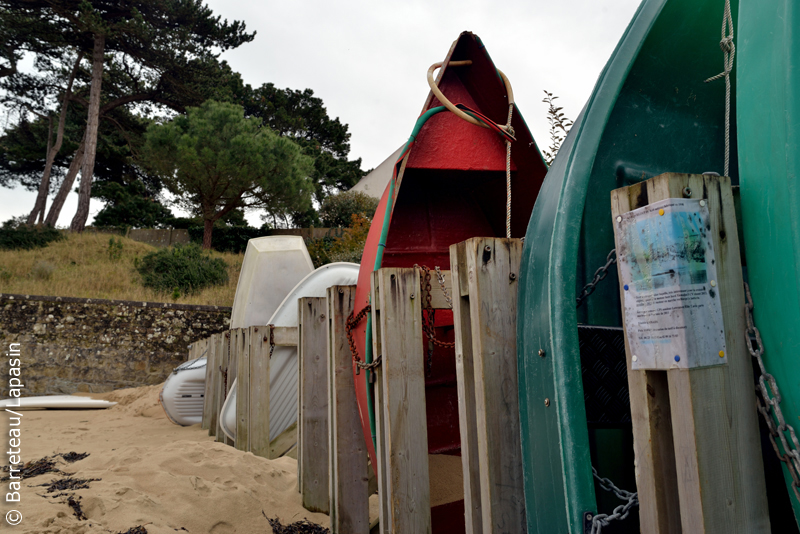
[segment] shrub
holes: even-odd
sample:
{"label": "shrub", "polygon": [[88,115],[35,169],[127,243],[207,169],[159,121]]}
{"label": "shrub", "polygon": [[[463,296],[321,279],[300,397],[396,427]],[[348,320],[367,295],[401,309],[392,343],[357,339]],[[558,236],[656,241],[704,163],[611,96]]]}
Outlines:
{"label": "shrub", "polygon": [[371,225],[370,219],[358,214],[352,214],[349,228],[344,229],[342,236],[337,238],[327,237],[316,239],[306,239],[307,248],[315,267],[334,262],[347,262],[360,263],[367,236]]}
{"label": "shrub", "polygon": [[43,260],[39,260],[32,268],[31,271],[31,275],[35,278],[42,280],[49,280],[52,276],[56,269],[56,266],[49,262]]}
{"label": "shrub", "polygon": [[135,261],[136,269],[142,277],[143,285],[163,293],[168,292],[190,294],[209,286],[226,284],[228,280],[227,264],[220,258],[213,258],[203,252],[200,246],[193,244],[183,246],[179,245],[147,254],[141,260]]}
{"label": "shrub", "polygon": [[123,245],[121,239],[117,239],[113,237],[109,238],[108,254],[109,258],[112,262],[116,262],[121,258],[123,249]]}
{"label": "shrub", "polygon": [[6,221],[0,229],[0,249],[13,250],[27,250],[45,247],[51,242],[65,239],[65,236],[55,228],[49,226],[37,227],[30,227],[17,221],[12,219],[11,221]]}
{"label": "shrub", "polygon": [[379,199],[371,197],[363,193],[355,191],[348,191],[327,197],[323,202],[320,208],[319,213],[322,224],[326,227],[338,227],[345,228],[351,225],[353,215],[358,215],[367,219],[371,219],[379,203]]}

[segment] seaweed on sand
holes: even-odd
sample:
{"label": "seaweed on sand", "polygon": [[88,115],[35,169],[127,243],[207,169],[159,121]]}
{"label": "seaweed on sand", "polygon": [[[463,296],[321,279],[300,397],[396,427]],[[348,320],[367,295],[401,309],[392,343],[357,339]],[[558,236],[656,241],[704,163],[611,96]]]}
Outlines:
{"label": "seaweed on sand", "polygon": [[67,503],[73,510],[74,515],[76,516],[78,520],[86,520],[87,518],[83,512],[80,502],[81,496],[77,500],[73,498],[73,494],[67,497]]}
{"label": "seaweed on sand", "polygon": [[281,524],[278,518],[270,519],[262,509],[262,514],[267,520],[272,528],[274,534],[329,534],[330,530],[317,524],[312,523],[307,520],[298,521],[285,526]]}
{"label": "seaweed on sand", "polygon": [[93,481],[98,481],[102,479],[95,479],[97,478],[87,479],[80,479],[69,476],[57,480],[53,480],[48,484],[42,484],[37,486],[43,487],[47,487],[47,493],[51,493],[55,491],[71,490],[84,489],[89,488],[89,483]]}
{"label": "seaweed on sand", "polygon": [[[50,473],[63,474],[55,466],[55,462],[54,457],[45,457],[43,458],[29,462],[22,467],[15,476],[17,476],[23,479],[35,477],[44,474]],[[1,467],[3,472],[10,473],[11,467],[7,465]],[[11,476],[5,476],[0,478],[0,482],[9,480]]]}
{"label": "seaweed on sand", "polygon": [[117,533],[120,534],[148,534],[148,533],[145,527],[141,525],[135,527],[133,527],[124,532]]}
{"label": "seaweed on sand", "polygon": [[62,456],[60,457],[69,463],[73,463],[84,459],[89,456],[89,453],[78,453],[73,451],[68,453],[60,453],[55,456]]}

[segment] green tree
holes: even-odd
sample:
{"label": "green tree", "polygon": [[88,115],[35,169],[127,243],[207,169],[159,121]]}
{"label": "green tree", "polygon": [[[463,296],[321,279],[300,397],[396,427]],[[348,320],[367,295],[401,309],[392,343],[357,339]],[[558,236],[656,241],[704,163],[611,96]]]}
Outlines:
{"label": "green tree", "polygon": [[161,176],[167,189],[176,197],[174,203],[188,211],[201,214],[204,226],[203,249],[211,248],[212,232],[215,221],[236,209],[263,208],[271,215],[285,217],[289,212],[306,210],[310,205],[313,184],[309,177],[313,169],[313,160],[302,153],[302,149],[290,140],[279,136],[255,118],[245,118],[241,106],[213,101],[209,101],[166,123],[153,125],[147,130],[144,154],[147,165]]}
{"label": "green tree", "polygon": [[[314,159],[314,167],[311,177],[313,183],[315,200],[321,204],[330,194],[349,189],[366,174],[361,168],[361,159],[348,160],[350,136],[347,124],[329,116],[322,100],[314,95],[312,89],[298,90],[277,88],[271,82],[254,89],[250,85],[236,84],[236,79],[229,79],[231,101],[243,105],[247,117],[257,117],[280,135],[293,140],[303,148],[304,153]],[[305,226],[318,223],[317,212],[310,208],[301,212],[294,212],[292,216],[295,224]]]}
{"label": "green tree", "polygon": [[[37,10],[52,23],[64,27],[64,34],[79,52],[85,53],[91,65],[88,98],[75,93],[70,99],[83,103],[87,110],[86,127],[83,140],[75,155],[81,175],[78,209],[70,227],[74,231],[81,231],[88,217],[89,199],[97,149],[97,139],[100,117],[109,107],[149,101],[169,102],[169,96],[176,94],[175,85],[186,76],[174,77],[175,72],[215,57],[219,52],[236,47],[253,39],[254,34],[246,34],[243,23],[222,21],[199,0],[91,0],[0,0],[0,9],[9,14]],[[127,73],[128,90],[110,102],[104,102],[104,70],[108,61],[116,64],[119,74]]]}
{"label": "green tree", "polygon": [[121,184],[117,182],[102,182],[97,184],[93,191],[93,196],[104,200],[107,204],[95,215],[94,226],[129,226],[137,228],[147,228],[162,227],[168,225],[173,217],[171,211],[149,194],[144,185],[141,181],[134,181],[128,184]]}

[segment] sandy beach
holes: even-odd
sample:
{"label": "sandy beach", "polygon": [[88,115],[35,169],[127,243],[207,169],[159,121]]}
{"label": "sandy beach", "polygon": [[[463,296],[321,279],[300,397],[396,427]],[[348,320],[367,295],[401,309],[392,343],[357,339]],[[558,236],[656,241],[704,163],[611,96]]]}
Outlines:
{"label": "sandy beach", "polygon": [[[89,453],[88,457],[70,464],[57,456],[56,467],[65,474],[49,473],[22,480],[19,503],[3,503],[2,513],[17,509],[23,517],[16,532],[43,534],[123,533],[142,524],[149,534],[182,532],[211,534],[273,532],[262,512],[271,518],[278,517],[283,525],[304,519],[326,526],[330,523],[326,515],[309,512],[303,508],[297,488],[296,461],[290,457],[270,461],[213,441],[199,426],[181,427],[173,424],[166,418],[158,401],[160,385],[90,395],[120,403],[108,410],[40,410],[22,412],[20,447],[24,463],[61,453]],[[47,492],[51,482],[70,476],[81,479],[96,479],[82,489]],[[68,502],[70,494],[80,505],[87,519],[78,520]],[[5,480],[3,493],[10,491]]]}

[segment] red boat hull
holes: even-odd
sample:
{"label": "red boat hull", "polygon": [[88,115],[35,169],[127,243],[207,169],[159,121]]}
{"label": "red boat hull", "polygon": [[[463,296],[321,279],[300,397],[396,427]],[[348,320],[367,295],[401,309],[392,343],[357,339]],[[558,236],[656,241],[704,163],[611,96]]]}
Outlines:
{"label": "red boat hull", "polygon": [[[506,194],[506,144],[496,132],[473,125],[448,112],[442,112],[431,117],[422,128],[406,157],[405,168],[398,178],[391,220],[381,267],[411,267],[416,264],[450,270],[449,246],[477,236],[505,236]],[[453,46],[440,74],[439,87],[452,102],[462,103],[501,124],[506,122],[508,108],[504,86],[480,41],[472,34],[464,33]],[[460,455],[460,442],[454,349],[436,346],[426,362],[426,405],[428,454]],[[512,146],[512,237],[522,237],[546,169],[523,119],[517,114],[512,122],[518,139]],[[356,313],[369,304],[371,279],[389,193],[388,186],[376,211],[363,254],[356,292]],[[432,510],[434,532],[463,532],[463,500],[435,506]],[[364,436],[372,466],[377,464],[370,428],[364,372],[354,377]],[[443,341],[454,342],[453,315],[450,310],[438,310],[435,315],[436,337]],[[366,318],[354,330],[354,340],[360,357],[365,356]],[[449,60],[471,59],[470,67],[446,67]],[[441,105],[431,94],[423,111]],[[424,347],[428,348],[428,341],[423,334]]]}

